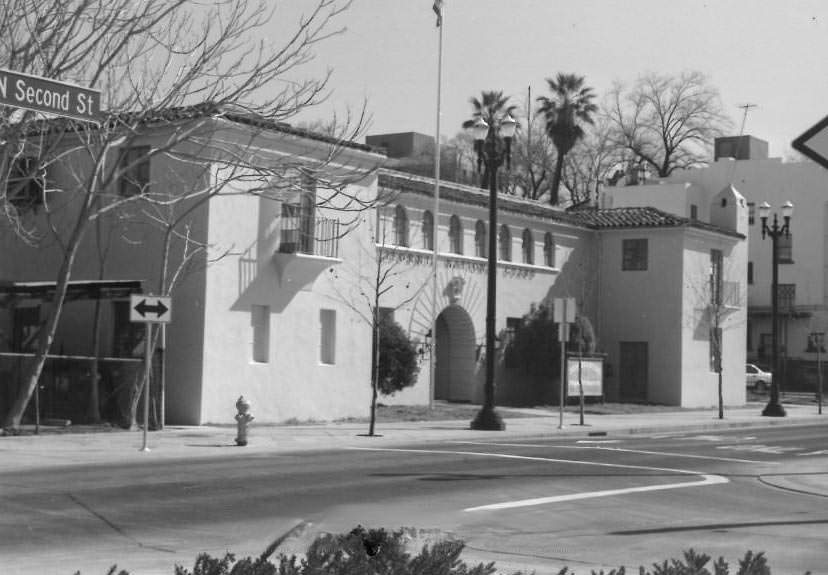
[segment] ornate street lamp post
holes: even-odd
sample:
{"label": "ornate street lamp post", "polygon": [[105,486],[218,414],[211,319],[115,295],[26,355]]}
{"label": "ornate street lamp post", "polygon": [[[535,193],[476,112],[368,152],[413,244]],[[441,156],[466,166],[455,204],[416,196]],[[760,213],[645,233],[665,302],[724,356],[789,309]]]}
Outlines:
{"label": "ornate street lamp post", "polygon": [[781,417],[787,415],[779,400],[778,380],[780,375],[778,337],[779,330],[778,295],[778,267],[779,263],[778,240],[781,236],[790,237],[790,221],[794,206],[789,200],[781,208],[784,223],[780,226],[778,220],[777,214],[774,212],[772,225],[768,226],[767,221],[772,207],[767,202],[763,202],[759,207],[759,213],[762,224],[762,237],[770,236],[772,244],[772,284],[771,288],[772,342],[772,376],[769,401],[762,412],[762,416]]}
{"label": "ornate street lamp post", "polygon": [[479,159],[485,163],[489,186],[489,212],[487,290],[486,334],[486,375],[484,391],[484,405],[471,423],[471,428],[478,430],[505,430],[505,424],[494,409],[495,334],[497,257],[497,171],[504,161],[509,169],[511,141],[518,123],[507,113],[496,125],[490,126],[480,117],[470,129],[477,144]]}

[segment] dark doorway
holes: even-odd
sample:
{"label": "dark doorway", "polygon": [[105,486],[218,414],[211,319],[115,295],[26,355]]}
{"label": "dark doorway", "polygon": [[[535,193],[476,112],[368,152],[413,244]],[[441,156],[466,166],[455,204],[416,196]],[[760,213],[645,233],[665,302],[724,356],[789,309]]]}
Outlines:
{"label": "dark doorway", "polygon": [[474,380],[476,360],[475,335],[473,323],[467,311],[457,304],[452,304],[442,311],[437,319],[435,349],[436,356],[435,379],[435,399],[454,401],[472,401],[474,396]]}
{"label": "dark doorway", "polygon": [[620,360],[619,364],[620,396],[621,401],[646,401],[648,385],[648,342],[620,342]]}

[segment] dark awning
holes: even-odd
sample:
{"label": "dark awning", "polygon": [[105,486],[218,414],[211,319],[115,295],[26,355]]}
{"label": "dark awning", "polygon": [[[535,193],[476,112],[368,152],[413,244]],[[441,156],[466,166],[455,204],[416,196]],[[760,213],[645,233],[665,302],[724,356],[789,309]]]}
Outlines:
{"label": "dark awning", "polygon": [[[128,298],[132,294],[143,293],[142,280],[91,280],[87,281],[72,281],[68,283],[65,301],[83,300],[116,299]],[[0,306],[4,306],[14,301],[21,300],[33,300],[48,301],[53,298],[56,287],[56,282],[43,281],[23,282],[0,281]]]}

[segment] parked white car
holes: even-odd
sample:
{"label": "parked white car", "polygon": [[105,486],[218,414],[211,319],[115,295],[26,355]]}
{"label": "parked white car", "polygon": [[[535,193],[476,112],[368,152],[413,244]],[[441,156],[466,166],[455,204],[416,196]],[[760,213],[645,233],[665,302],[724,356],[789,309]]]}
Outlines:
{"label": "parked white car", "polygon": [[764,371],[756,365],[748,363],[746,366],[746,386],[750,389],[757,393],[765,393],[769,388],[772,381],[772,373]]}

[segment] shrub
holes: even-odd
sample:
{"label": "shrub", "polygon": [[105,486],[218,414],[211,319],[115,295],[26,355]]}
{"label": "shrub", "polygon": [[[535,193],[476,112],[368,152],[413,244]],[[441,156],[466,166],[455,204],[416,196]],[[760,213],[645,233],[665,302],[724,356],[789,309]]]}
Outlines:
{"label": "shrub", "polygon": [[419,369],[417,350],[406,333],[400,325],[391,319],[382,319],[379,325],[379,335],[380,339],[379,350],[378,383],[378,391],[384,395],[390,395],[407,387],[414,385]]}
{"label": "shrub", "polygon": [[[323,534],[313,541],[303,558],[280,554],[271,562],[270,556],[285,537],[278,539],[260,557],[237,560],[231,552],[218,559],[204,553],[197,557],[192,571],[177,565],[174,569],[174,575],[492,575],[497,573],[494,562],[470,566],[459,558],[465,546],[463,542],[454,540],[437,542],[429,546],[425,544],[418,554],[412,557],[406,550],[405,530],[401,529],[390,533],[383,529],[368,529],[358,526],[347,534]],[[771,571],[764,553],[747,552],[739,562],[737,571],[731,574],[729,564],[721,557],[708,566],[711,556],[691,550],[684,551],[682,559],[672,559],[653,564],[651,571],[639,566],[638,575],[770,575]],[[607,572],[591,570],[591,575],[626,575],[626,569],[621,567]],[[577,575],[567,567],[558,570],[558,575]],[[113,566],[107,575],[115,575],[117,567]],[[117,575],[129,575],[127,571],[120,570]],[[519,572],[512,575],[531,575]]]}

